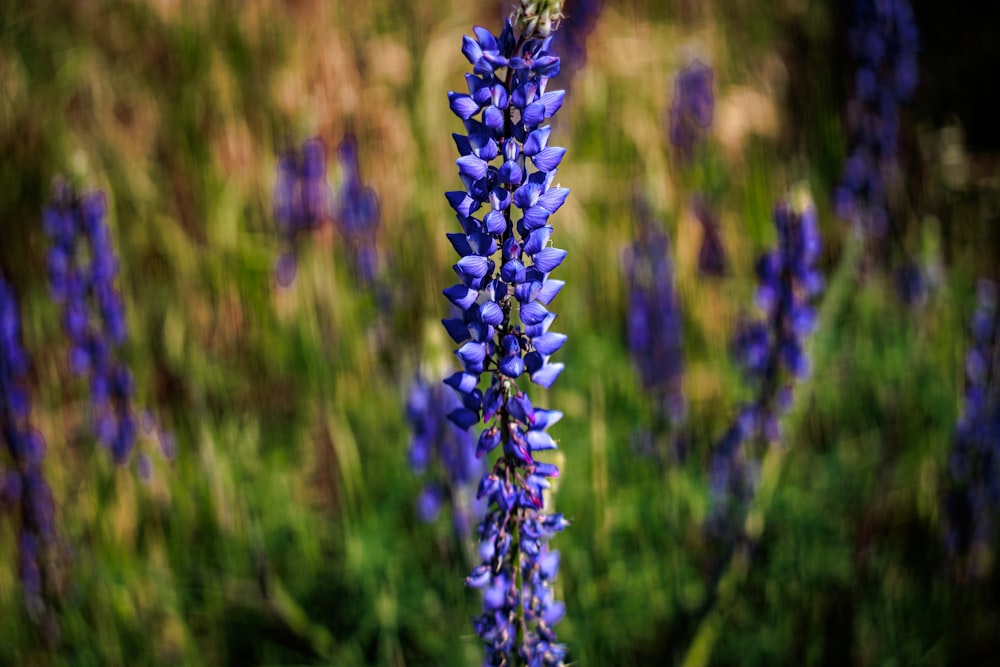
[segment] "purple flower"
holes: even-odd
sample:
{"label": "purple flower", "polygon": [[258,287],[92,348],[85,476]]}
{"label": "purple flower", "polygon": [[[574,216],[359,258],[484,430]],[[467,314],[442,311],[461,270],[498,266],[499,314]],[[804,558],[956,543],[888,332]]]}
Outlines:
{"label": "purple flower", "polygon": [[445,381],[459,394],[461,406],[447,415],[462,430],[480,421],[484,424],[474,449],[478,456],[498,455],[479,483],[477,496],[489,506],[479,529],[481,562],[468,577],[468,584],[483,591],[483,612],[473,623],[486,648],[485,665],[509,664],[516,655],[529,665],[562,665],[567,650],[556,642],[553,626],[562,616],[563,606],[553,600],[552,585],[559,560],[547,548],[549,538],[569,525],[561,516],[543,512],[543,495],[558,468],[535,458],[537,452],[557,447],[547,430],[562,414],[536,407],[519,384],[526,378],[543,387],[552,386],[564,365],[550,360],[567,339],[550,328],[557,316],[547,308],[564,284],[550,276],[564,261],[566,252],[550,245],[554,231],[549,219],[563,204],[569,191],[554,182],[565,149],[550,144],[551,125],[545,124],[562,106],[563,91],[547,91],[548,80],[560,71],[560,59],[551,51],[552,33],[559,21],[561,2],[525,1],[497,37],[479,26],[463,42],[462,50],[474,70],[466,76],[468,93],[449,93],[449,106],[464,124],[466,135],[454,135],[463,190],[446,193],[462,231],[448,236],[460,258],[453,268],[460,282],[443,292],[462,314],[442,322],[455,343],[462,370]]}
{"label": "purple flower", "polygon": [[16,298],[10,286],[0,277],[0,440],[7,452],[10,469],[1,470],[0,495],[2,502],[16,509],[18,520],[18,561],[24,599],[29,615],[39,621],[48,616],[45,599],[50,594],[55,574],[47,564],[54,554],[56,539],[54,502],[42,469],[45,447],[40,433],[29,426],[30,401],[27,386],[28,356],[21,344],[21,322]]}
{"label": "purple flower", "polygon": [[380,217],[378,198],[374,190],[363,183],[360,174],[357,141],[354,135],[347,134],[338,147],[337,154],[343,178],[337,197],[337,203],[334,209],[334,220],[349,246],[350,256],[355,275],[362,284],[369,284],[373,282],[378,270],[378,257],[376,241],[376,232]]}
{"label": "purple flower", "polygon": [[669,239],[657,221],[652,218],[648,205],[644,200],[636,200],[637,218],[634,244],[625,252],[624,261],[629,291],[628,340],[633,361],[640,374],[643,386],[656,400],[658,421],[667,420],[674,428],[685,417],[686,405],[682,388],[683,364],[683,323],[679,300],[673,286],[673,264],[671,260]]}
{"label": "purple flower", "polygon": [[755,301],[765,316],[760,320],[743,320],[738,324],[732,347],[733,356],[754,390],[754,400],[741,408],[738,418],[715,447],[710,471],[712,507],[708,523],[709,532],[717,537],[732,535],[739,523],[746,504],[752,498],[756,485],[756,457],[761,446],[781,440],[780,418],[791,404],[793,383],[809,374],[808,360],[804,348],[806,339],[815,327],[815,312],[811,303],[823,289],[823,277],[815,267],[821,244],[815,209],[810,206],[797,215],[786,203],[779,203],[773,216],[778,235],[777,248],[762,255],[757,262],[758,287]]}
{"label": "purple flower", "polygon": [[107,201],[103,191],[92,191],[76,197],[67,185],[60,184],[53,199],[43,210],[44,227],[51,240],[49,252],[49,282],[53,298],[63,306],[63,326],[70,340],[69,363],[73,374],[87,377],[90,382],[92,427],[100,443],[110,451],[115,462],[121,464],[129,459],[136,439],[137,425],[132,407],[133,381],[131,371],[118,357],[118,350],[128,337],[123,300],[114,285],[118,264],[106,219]]}
{"label": "purple flower", "polygon": [[296,270],[296,256],[294,252],[294,244],[298,236],[304,232],[318,229],[330,216],[333,198],[332,190],[327,181],[327,162],[325,145],[318,137],[306,141],[300,150],[290,148],[279,157],[277,169],[278,173],[273,194],[273,212],[280,236],[290,248],[279,257],[275,277],[282,286],[288,286],[294,278]]}
{"label": "purple flower", "polygon": [[962,416],[956,426],[949,466],[952,482],[946,501],[946,545],[953,560],[970,568],[972,574],[982,574],[981,552],[993,542],[997,514],[1000,509],[1000,394],[997,390],[1000,377],[1000,311],[998,307],[998,289],[996,283],[984,280],[978,285],[976,310],[971,323],[971,343],[965,359],[966,388]]}
{"label": "purple flower", "polygon": [[849,32],[849,49],[857,67],[853,98],[848,104],[847,123],[851,146],[840,183],[834,194],[834,204],[838,217],[851,221],[864,236],[880,239],[886,235],[890,222],[888,191],[898,152],[898,138],[900,123],[900,107],[908,102],[916,86],[919,37],[912,10],[907,0],[858,0],[855,4],[854,28]]}
{"label": "purple flower", "polygon": [[[485,469],[484,462],[476,456],[475,438],[468,430],[456,426],[448,416],[452,411],[465,409],[454,393],[440,384],[429,384],[418,374],[411,385],[406,405],[406,418],[412,434],[409,450],[410,465],[414,472],[430,477],[418,499],[417,512],[422,521],[429,522],[436,518],[442,505],[449,504],[452,509],[456,534],[463,539],[472,533],[474,523],[481,520],[485,508],[475,497],[475,488]],[[469,389],[470,395],[475,396],[476,389],[469,386],[475,380],[465,380],[460,372],[445,380],[450,385]]]}
{"label": "purple flower", "polygon": [[669,111],[669,140],[677,149],[678,158],[685,163],[692,159],[694,147],[711,124],[714,110],[714,95],[713,90],[714,72],[712,68],[696,60],[676,75],[673,101]]}

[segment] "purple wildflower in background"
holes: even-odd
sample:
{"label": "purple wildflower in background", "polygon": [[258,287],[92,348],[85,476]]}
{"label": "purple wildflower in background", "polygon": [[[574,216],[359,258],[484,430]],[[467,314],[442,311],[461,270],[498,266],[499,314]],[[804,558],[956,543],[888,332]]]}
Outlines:
{"label": "purple wildflower in background", "polygon": [[714,74],[712,68],[696,60],[676,75],[674,86],[674,97],[669,112],[669,137],[671,144],[675,146],[679,160],[686,162],[692,158],[695,145],[704,135],[712,121],[714,109],[714,94],[713,90]]}
{"label": "purple wildflower in background", "polygon": [[847,125],[851,143],[850,154],[845,163],[840,185],[834,193],[834,204],[838,217],[851,221],[864,237],[884,238],[890,227],[889,194],[897,159],[900,124],[900,107],[909,101],[917,84],[919,35],[911,8],[907,0],[858,0],[855,5],[855,24],[849,35],[849,50],[857,65],[853,98],[848,104]]}
{"label": "purple wildflower in background", "polygon": [[703,196],[697,195],[692,202],[692,210],[702,229],[702,240],[699,250],[697,266],[701,275],[711,277],[722,277],[728,272],[728,260],[719,230],[719,223]]}
{"label": "purple wildflower in background", "polygon": [[334,219],[349,246],[349,255],[354,273],[360,283],[369,284],[373,282],[378,270],[378,259],[376,239],[376,232],[380,217],[378,198],[374,190],[363,183],[360,174],[357,139],[349,133],[338,146],[337,153],[343,180],[334,209]]}
{"label": "purple wildflower in background", "polygon": [[[569,190],[554,184],[556,170],[566,150],[549,144],[551,126],[543,124],[561,108],[564,91],[546,91],[548,80],[560,72],[560,59],[551,52],[552,32],[560,17],[561,2],[524,1],[497,37],[481,26],[474,28],[475,37],[464,37],[462,51],[474,68],[466,77],[468,92],[448,94],[451,110],[464,122],[466,133],[453,135],[460,155],[457,164],[465,190],[446,193],[462,230],[447,235],[460,258],[453,267],[460,281],[443,293],[463,314],[442,322],[455,343],[462,370],[445,380],[461,397],[461,406],[448,415],[463,430],[481,421],[486,425],[477,437],[476,456],[485,456],[498,449],[499,455],[479,484],[478,495],[490,507],[479,528],[481,562],[467,578],[468,585],[483,590],[483,612],[473,623],[485,646],[485,665],[506,665],[515,660],[534,666],[563,664],[567,649],[557,642],[553,627],[564,614],[564,605],[554,600],[553,585],[559,562],[558,551],[549,551],[548,539],[569,525],[561,515],[544,512],[543,495],[559,468],[535,458],[537,452],[556,448],[556,441],[546,432],[563,414],[536,407],[517,381],[525,376],[544,388],[550,387],[564,367],[549,358],[563,346],[567,336],[549,331],[556,315],[547,308],[565,283],[549,277],[567,254],[549,244],[553,231],[548,219],[564,202]],[[483,373],[488,379],[484,391],[480,386]]]}
{"label": "purple wildflower in background", "polygon": [[584,65],[587,57],[586,42],[596,25],[599,16],[605,4],[604,0],[577,0],[567,7],[569,10],[559,24],[559,30],[554,33],[552,51],[560,56],[561,62],[560,74],[554,80],[558,84],[568,88],[575,75]]}
{"label": "purple wildflower in background", "polygon": [[711,461],[710,484],[712,507],[708,523],[709,532],[716,536],[731,535],[747,502],[752,498],[756,484],[756,448],[780,441],[780,418],[791,404],[793,382],[809,375],[809,364],[804,348],[805,339],[816,326],[816,314],[811,302],[822,292],[824,280],[815,265],[820,253],[821,242],[815,208],[809,207],[798,215],[784,202],[775,208],[774,219],[778,235],[778,247],[758,258],[756,303],[765,315],[763,320],[743,321],[738,325],[733,345],[733,354],[754,390],[754,400],[741,408],[739,416],[717,445]]}
{"label": "purple wildflower in background", "polygon": [[485,470],[484,460],[476,456],[476,442],[471,432],[455,425],[446,415],[461,406],[454,392],[439,383],[430,384],[418,373],[411,385],[406,405],[406,417],[412,433],[409,451],[410,468],[417,474],[423,475],[433,468],[440,468],[425,485],[417,501],[417,514],[423,522],[432,522],[438,515],[443,504],[450,505],[456,535],[463,540],[471,534],[474,526],[482,519],[485,509],[482,502],[475,498],[477,485]]}
{"label": "purple wildflower in background", "polygon": [[990,281],[981,281],[977,290],[977,307],[971,323],[971,344],[965,359],[965,396],[962,415],[956,427],[949,465],[953,487],[948,494],[946,504],[946,544],[950,555],[956,562],[968,564],[973,574],[981,574],[984,553],[993,542],[997,512],[1000,508],[1000,316],[997,284]]}
{"label": "purple wildflower in background", "polygon": [[288,286],[294,279],[298,267],[294,246],[298,236],[305,232],[317,230],[331,215],[333,198],[332,189],[327,181],[327,161],[325,144],[318,137],[305,141],[300,151],[292,147],[279,157],[277,169],[278,173],[273,195],[273,211],[279,234],[286,246],[285,252],[279,257],[276,268],[276,279],[281,286]]}
{"label": "purple wildflower in background", "polygon": [[17,509],[19,523],[17,527],[18,563],[24,598],[29,615],[36,620],[42,620],[46,613],[45,596],[53,585],[51,562],[56,547],[55,507],[51,491],[41,468],[46,448],[40,433],[29,426],[30,398],[26,385],[30,360],[20,341],[21,323],[17,302],[11,287],[0,277],[0,431],[11,468],[0,472],[0,505],[6,504]]}
{"label": "purple wildflower in background", "polygon": [[652,216],[647,203],[641,199],[636,202],[635,238],[631,247],[626,250],[624,261],[629,290],[628,341],[633,361],[640,375],[643,387],[655,400],[657,422],[667,421],[674,428],[683,420],[686,412],[686,404],[682,388],[683,364],[683,323],[679,300],[673,285],[673,264],[671,260],[669,239],[659,223]]}
{"label": "purple wildflower in background", "polygon": [[48,258],[48,273],[52,297],[63,307],[63,326],[70,340],[69,365],[74,375],[89,377],[92,423],[98,441],[110,451],[116,463],[123,463],[129,459],[137,434],[137,422],[132,410],[133,380],[130,370],[118,357],[119,349],[127,338],[124,302],[114,283],[119,268],[106,218],[107,202],[103,191],[93,191],[76,197],[66,184],[60,184],[53,199],[43,211],[44,228],[51,240]]}

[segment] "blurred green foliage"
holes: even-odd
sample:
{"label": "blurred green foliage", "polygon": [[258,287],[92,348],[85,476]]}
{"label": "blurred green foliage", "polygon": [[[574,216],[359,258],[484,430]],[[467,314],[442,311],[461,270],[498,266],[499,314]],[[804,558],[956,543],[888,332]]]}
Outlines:
{"label": "blurred green foliage", "polygon": [[[443,233],[455,226],[442,193],[457,186],[446,91],[464,87],[460,39],[475,23],[497,27],[500,3],[153,0],[41,1],[0,6],[0,266],[21,296],[25,345],[32,355],[33,422],[48,442],[45,466],[59,506],[63,575],[54,603],[61,633],[56,642],[27,618],[20,602],[12,521],[0,522],[0,663],[77,665],[194,664],[477,665],[481,651],[470,624],[480,599],[462,583],[468,567],[446,519],[430,526],[417,522],[402,407],[409,379],[420,364],[436,374],[453,365],[441,325],[452,257]],[[608,2],[552,138],[570,149],[559,177],[574,193],[555,221],[558,244],[571,252],[559,275],[568,285],[554,304],[568,343],[563,378],[540,402],[567,413],[556,429],[562,473],[553,501],[573,523],[553,544],[564,554],[558,591],[569,610],[558,631],[578,665],[982,664],[1000,632],[996,573],[974,583],[956,581],[942,545],[941,500],[962,388],[962,359],[974,277],[997,267],[983,223],[998,210],[996,189],[947,180],[942,136],[918,120],[906,127],[921,143],[924,168],[908,186],[906,251],[937,267],[941,281],[917,311],[900,305],[886,276],[859,274],[847,231],[829,212],[828,197],[845,152],[840,81],[827,56],[839,53],[838,19],[826,2]],[[776,200],[789,193],[814,200],[821,214],[830,284],[812,346],[813,370],[785,424],[787,447],[765,456],[763,486],[747,521],[756,547],[732,559],[716,591],[708,572],[718,558],[700,531],[708,506],[706,467],[712,445],[747,395],[726,352],[735,318],[752,310],[753,260],[774,238],[769,215]],[[116,468],[87,432],[85,382],[69,374],[57,306],[48,300],[40,212],[57,174],[108,192],[130,330],[125,352],[137,379],[138,397],[178,439],[173,463],[156,454],[152,436],[140,443],[154,458],[154,478],[143,484],[132,467]],[[630,201],[642,191],[665,221],[672,238],[684,319],[692,454],[681,463],[639,455],[633,441],[651,415],[624,347],[625,298],[620,259],[632,233]],[[359,136],[362,175],[381,196],[382,299],[354,285],[339,237],[330,225],[299,243],[299,274],[290,289],[277,289],[271,274],[280,249],[269,208],[278,151],[316,134],[331,150],[348,130]],[[690,170],[673,165],[662,128],[675,72],[696,57],[716,67],[715,131]],[[719,211],[733,274],[720,282],[700,279],[695,266],[700,235],[687,203],[695,190],[709,194]]]}

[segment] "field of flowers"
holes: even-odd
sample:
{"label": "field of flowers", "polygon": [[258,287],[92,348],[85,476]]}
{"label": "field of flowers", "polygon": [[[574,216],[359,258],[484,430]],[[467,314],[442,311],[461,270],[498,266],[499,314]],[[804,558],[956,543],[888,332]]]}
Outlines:
{"label": "field of flowers", "polygon": [[21,665],[784,665],[989,665],[1000,638],[1000,287],[1000,141],[994,126],[1000,104],[981,74],[1000,64],[989,30],[1000,9],[964,26],[928,1],[678,0],[389,1],[251,0],[44,0],[0,5],[0,614],[0,664]]}

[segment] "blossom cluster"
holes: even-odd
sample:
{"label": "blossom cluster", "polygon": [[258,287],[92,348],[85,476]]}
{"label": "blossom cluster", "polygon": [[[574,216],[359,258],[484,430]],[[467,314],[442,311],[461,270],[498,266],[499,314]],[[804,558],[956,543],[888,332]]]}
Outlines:
{"label": "blossom cluster", "polygon": [[677,148],[679,159],[686,162],[692,158],[695,145],[700,140],[711,123],[714,111],[714,72],[712,68],[696,60],[676,75],[673,101],[669,111],[669,140]]}
{"label": "blossom cluster", "polygon": [[119,268],[106,218],[108,203],[103,192],[95,190],[76,197],[67,185],[62,184],[43,212],[44,228],[51,241],[48,257],[48,275],[52,297],[63,306],[63,327],[70,340],[69,365],[75,375],[89,377],[92,424],[99,442],[109,450],[117,464],[129,460],[137,435],[137,422],[132,410],[133,378],[128,366],[119,359],[119,349],[128,337],[123,298],[113,285]]}
{"label": "blossom cluster", "polygon": [[276,277],[279,284],[287,287],[294,279],[298,267],[294,246],[297,237],[303,232],[316,230],[332,215],[333,191],[327,180],[327,161],[325,144],[318,137],[305,141],[300,151],[291,147],[281,155],[278,162],[278,175],[273,194],[273,213],[277,223],[279,233],[288,248],[279,258],[276,270]]}
{"label": "blossom cluster", "polygon": [[629,349],[645,390],[651,394],[656,402],[658,420],[667,419],[673,426],[683,419],[686,407],[682,386],[683,366],[683,325],[679,299],[674,288],[669,238],[648,211],[648,204],[640,201],[637,205],[636,233],[633,243],[626,251],[624,261],[629,291],[629,304],[627,328]]}
{"label": "blossom cluster", "polygon": [[966,388],[962,415],[957,425],[949,465],[953,483],[946,505],[947,525],[946,544],[952,557],[957,560],[971,555],[974,567],[979,553],[991,544],[995,533],[994,521],[1000,506],[1000,315],[997,284],[983,280],[977,288],[977,307],[971,323],[971,344],[965,359]]}
{"label": "blossom cluster", "polygon": [[338,146],[337,155],[343,179],[334,208],[334,219],[340,231],[349,245],[349,255],[354,273],[360,283],[369,284],[373,282],[378,270],[378,260],[376,240],[376,232],[380,217],[378,198],[374,190],[363,183],[360,174],[357,140],[353,135],[347,135]]}
{"label": "blossom cluster", "polygon": [[29,426],[30,397],[26,387],[29,358],[20,341],[21,323],[17,301],[11,286],[0,277],[0,430],[11,467],[7,470],[0,469],[0,505],[18,509],[19,523],[17,529],[18,561],[25,602],[30,615],[39,620],[45,611],[44,597],[50,572],[45,564],[54,552],[56,538],[54,501],[42,469],[45,447],[41,434]]}
{"label": "blossom cluster", "polygon": [[765,444],[780,441],[780,418],[791,404],[793,382],[808,375],[810,368],[804,347],[805,339],[815,328],[816,314],[811,302],[822,292],[824,280],[815,265],[820,253],[821,243],[815,208],[809,207],[797,214],[785,203],[779,203],[773,214],[778,236],[778,247],[760,256],[756,266],[758,282],[755,299],[764,316],[763,320],[743,321],[738,325],[732,348],[735,359],[754,389],[754,400],[741,409],[738,417],[716,446],[711,463],[712,514],[709,521],[710,529],[725,531],[734,514],[733,510],[740,508],[753,496],[756,472],[753,443]]}
{"label": "blossom cluster", "polygon": [[845,163],[840,185],[835,191],[834,202],[838,217],[851,221],[865,237],[883,238],[889,230],[889,187],[897,156],[900,124],[900,107],[909,101],[917,84],[917,58],[919,37],[912,10],[907,0],[857,0],[855,7],[855,24],[849,35],[849,49],[857,64],[853,98],[849,104],[847,124],[851,139],[851,152]]}
{"label": "blossom cluster", "polygon": [[433,522],[444,504],[452,508],[455,532],[461,539],[469,536],[483,514],[482,503],[474,498],[476,486],[485,470],[484,461],[476,456],[475,441],[470,431],[458,427],[448,419],[447,414],[460,406],[455,393],[441,384],[431,384],[418,374],[411,385],[406,405],[406,418],[412,433],[409,449],[410,466],[416,474],[425,474],[436,462],[441,469],[441,474],[426,483],[417,501],[418,515],[423,522]]}
{"label": "blossom cluster", "polygon": [[[486,456],[499,447],[501,452],[479,484],[478,495],[490,507],[479,528],[481,561],[466,581],[483,592],[483,612],[473,623],[486,648],[485,665],[505,665],[516,654],[529,665],[562,665],[567,649],[557,642],[553,627],[563,615],[564,606],[554,600],[553,585],[560,557],[546,545],[551,536],[569,524],[560,514],[544,513],[543,493],[559,468],[535,458],[537,452],[557,447],[547,429],[562,417],[560,412],[536,407],[517,383],[525,375],[541,387],[550,387],[564,367],[549,359],[567,340],[565,335],[549,331],[556,315],[547,308],[565,283],[550,277],[567,253],[550,245],[550,216],[564,204],[569,191],[553,182],[565,149],[549,145],[550,125],[543,124],[562,106],[564,91],[546,91],[547,80],[560,72],[560,60],[551,50],[551,34],[559,18],[559,3],[525,2],[497,37],[481,26],[464,38],[462,50],[474,69],[466,78],[469,93],[449,92],[450,109],[464,122],[466,133],[453,135],[460,156],[456,162],[465,190],[446,193],[462,230],[447,235],[460,258],[453,268],[460,282],[443,293],[463,314],[442,322],[455,343],[462,369],[445,380],[459,394],[462,404],[448,415],[459,428],[468,429],[481,420],[485,426],[477,438],[476,456]],[[484,391],[480,386],[483,374],[489,378]]]}

